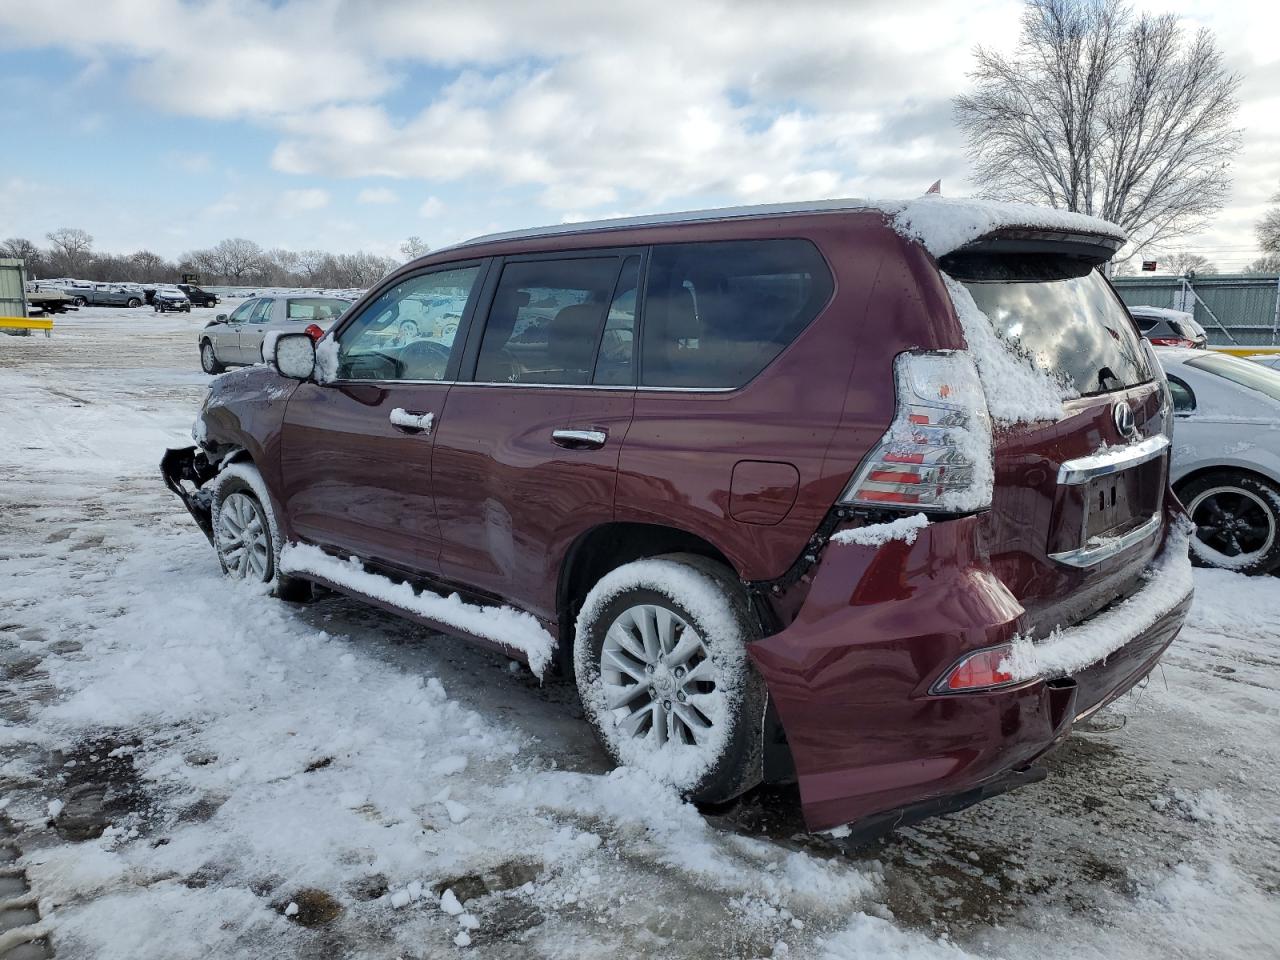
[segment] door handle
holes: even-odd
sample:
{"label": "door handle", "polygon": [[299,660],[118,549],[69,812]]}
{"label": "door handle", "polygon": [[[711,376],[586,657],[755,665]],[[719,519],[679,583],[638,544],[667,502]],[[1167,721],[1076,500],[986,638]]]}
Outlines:
{"label": "door handle", "polygon": [[434,414],[430,412],[422,412],[408,411],[402,408],[394,408],[389,415],[389,420],[393,427],[402,432],[412,434],[430,434],[434,418]]}
{"label": "door handle", "polygon": [[552,434],[552,440],[557,445],[569,449],[597,449],[603,447],[607,440],[607,432],[599,430],[556,429]]}

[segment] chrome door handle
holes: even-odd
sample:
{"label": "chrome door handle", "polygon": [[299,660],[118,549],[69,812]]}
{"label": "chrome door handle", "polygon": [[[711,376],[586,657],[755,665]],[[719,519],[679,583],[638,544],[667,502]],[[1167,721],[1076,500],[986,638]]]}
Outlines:
{"label": "chrome door handle", "polygon": [[597,449],[603,447],[607,440],[607,432],[598,430],[587,430],[559,429],[552,432],[552,441],[559,446],[571,449]]}
{"label": "chrome door handle", "polygon": [[430,434],[434,419],[434,414],[429,412],[408,411],[402,408],[394,408],[389,415],[389,420],[393,427],[402,432],[413,434]]}

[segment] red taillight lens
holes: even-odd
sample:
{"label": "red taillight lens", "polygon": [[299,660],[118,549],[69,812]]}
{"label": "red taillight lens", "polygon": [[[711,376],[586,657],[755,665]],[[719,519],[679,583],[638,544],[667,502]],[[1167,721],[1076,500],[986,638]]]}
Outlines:
{"label": "red taillight lens", "polygon": [[325,332],[321,327],[316,324],[312,323],[305,328],[304,332],[311,337],[313,341],[318,341],[323,337]]}
{"label": "red taillight lens", "polygon": [[924,511],[969,512],[989,507],[993,480],[991,424],[986,399],[972,358],[963,351],[903,353],[895,361],[897,412],[893,423],[877,447],[867,456],[842,495],[841,503],[879,506],[906,506]]}
{"label": "red taillight lens", "polygon": [[1183,347],[1194,348],[1196,345],[1195,341],[1189,339],[1177,337],[1155,337],[1149,339],[1153,345]]}
{"label": "red taillight lens", "polygon": [[932,693],[957,693],[990,689],[1008,685],[1016,681],[1009,669],[1002,669],[1002,664],[1012,656],[1012,647],[1009,643],[981,650],[960,659],[934,686]]}

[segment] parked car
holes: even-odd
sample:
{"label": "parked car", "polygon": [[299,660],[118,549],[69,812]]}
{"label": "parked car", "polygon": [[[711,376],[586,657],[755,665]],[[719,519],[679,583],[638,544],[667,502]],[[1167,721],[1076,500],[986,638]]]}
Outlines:
{"label": "parked car", "polygon": [[[567,225],[480,239],[417,259],[376,284],[321,340],[285,331],[268,340],[270,363],[216,379],[193,430],[200,446],[167,452],[161,472],[205,532],[229,575],[269,583],[280,597],[305,597],[317,582],[575,679],[585,713],[614,760],[643,768],[699,801],[724,801],[763,781],[796,779],[810,829],[856,823],[859,835],[950,811],[1044,775],[1032,765],[1087,716],[1146,676],[1180,628],[1192,598],[1181,507],[1167,488],[1169,413],[1161,370],[1116,294],[1097,270],[1123,240],[1115,227],[1051,210],[927,199],[889,208],[837,201]],[[403,318],[436,302],[462,302],[461,321],[403,336]]]}
{"label": "parked car", "polygon": [[245,300],[229,314],[220,314],[199,333],[198,344],[202,369],[209,374],[221,373],[228,367],[261,363],[264,338],[271,331],[296,331],[311,328],[315,336],[322,334],[351,306],[351,301],[343,298],[300,295],[255,297]]}
{"label": "parked car", "polygon": [[1153,345],[1206,349],[1208,345],[1208,338],[1205,331],[1189,312],[1149,306],[1130,306],[1129,310],[1139,328]]}
{"label": "parked car", "polygon": [[1175,449],[1171,471],[1173,486],[1195,524],[1197,540],[1192,543],[1193,557],[1205,564],[1258,575],[1280,569],[1280,373],[1242,358],[1210,351],[1160,348],[1156,351],[1166,371],[1175,415]]}
{"label": "parked car", "polygon": [[123,306],[134,308],[141,306],[144,301],[144,296],[140,291],[118,284],[95,283],[86,285],[69,285],[62,288],[78,307],[89,305],[100,306]]}
{"label": "parked car", "polygon": [[183,291],[175,287],[158,287],[155,291],[152,301],[154,311],[159,313],[172,312],[191,312],[191,302]]}
{"label": "parked car", "polygon": [[215,295],[204,290],[196,285],[188,284],[176,284],[177,288],[186,294],[192,305],[200,307],[209,307],[216,306],[219,302],[219,298]]}

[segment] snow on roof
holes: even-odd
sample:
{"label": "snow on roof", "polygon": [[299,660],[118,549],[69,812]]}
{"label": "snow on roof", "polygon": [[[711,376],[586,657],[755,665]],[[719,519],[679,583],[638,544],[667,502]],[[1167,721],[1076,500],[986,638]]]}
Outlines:
{"label": "snow on roof", "polygon": [[1001,229],[1020,228],[1100,235],[1124,241],[1125,233],[1115,224],[1090,216],[1040,206],[975,199],[956,199],[928,195],[910,200],[871,200],[851,198],[739,206],[569,223],[484,235],[463,242],[450,249],[494,242],[654,226],[804,214],[861,211],[881,211],[899,234],[920,242],[937,258],[981,237]]}
{"label": "snow on roof", "polygon": [[1128,307],[1130,314],[1154,317],[1170,320],[1185,321],[1194,319],[1193,314],[1187,311],[1183,311],[1167,308],[1144,305],[1132,305]]}

